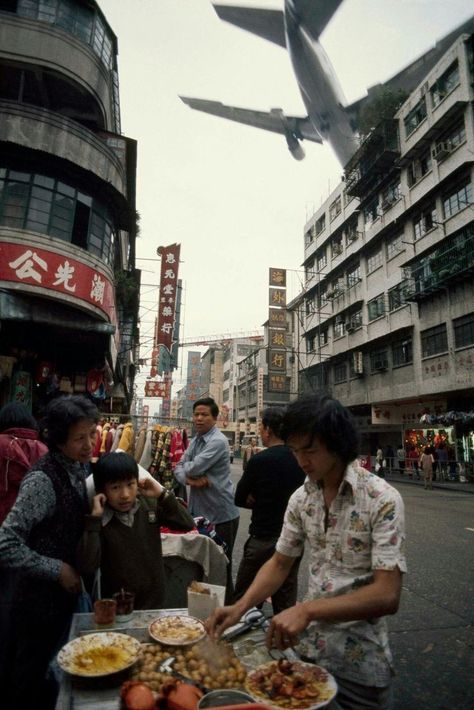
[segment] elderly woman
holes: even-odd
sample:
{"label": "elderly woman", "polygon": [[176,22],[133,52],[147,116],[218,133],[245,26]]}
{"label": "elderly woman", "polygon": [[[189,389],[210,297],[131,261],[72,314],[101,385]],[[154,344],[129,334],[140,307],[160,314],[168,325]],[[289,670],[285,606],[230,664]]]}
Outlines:
{"label": "elderly woman", "polygon": [[6,708],[54,708],[54,689],[45,681],[48,666],[66,635],[80,589],[80,578],[75,568],[76,549],[83,531],[85,514],[88,510],[85,480],[95,441],[96,425],[99,413],[95,405],[83,396],[71,396],[56,399],[49,403],[42,426],[43,436],[50,451],[37,461],[22,482],[17,499],[0,530],[0,569],[9,571],[17,576],[14,599],[11,611],[11,633],[8,640],[8,657],[9,661]]}

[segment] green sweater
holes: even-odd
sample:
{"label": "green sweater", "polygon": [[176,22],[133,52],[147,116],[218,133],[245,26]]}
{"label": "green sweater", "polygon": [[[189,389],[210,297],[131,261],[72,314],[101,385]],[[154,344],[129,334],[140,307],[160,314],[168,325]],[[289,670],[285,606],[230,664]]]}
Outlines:
{"label": "green sweater", "polygon": [[183,505],[179,503],[171,493],[162,503],[157,503],[155,499],[139,498],[140,506],[135,514],[132,528],[125,525],[115,516],[103,527],[101,518],[86,515],[85,528],[78,550],[79,567],[82,575],[93,575],[100,566],[101,572],[101,597],[110,598],[114,593],[124,589],[135,593],[134,609],[156,609],[161,607],[165,591],[165,586],[160,527],[166,525],[174,529],[188,531],[194,528],[194,520]]}

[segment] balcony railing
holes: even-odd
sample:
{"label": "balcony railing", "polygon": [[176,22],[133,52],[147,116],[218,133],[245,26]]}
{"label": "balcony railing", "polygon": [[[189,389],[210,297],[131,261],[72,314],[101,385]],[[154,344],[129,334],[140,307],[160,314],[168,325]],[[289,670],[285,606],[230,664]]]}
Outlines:
{"label": "balcony railing", "polygon": [[346,190],[347,194],[363,198],[368,191],[373,189],[384,177],[393,165],[400,154],[398,124],[394,119],[386,119],[379,124],[366,139],[350,161],[345,170]]}
{"label": "balcony railing", "polygon": [[471,224],[455,235],[447,240],[435,251],[419,260],[403,270],[406,282],[403,288],[403,296],[405,301],[417,301],[429,296],[453,283],[471,276],[474,272],[474,224]]}

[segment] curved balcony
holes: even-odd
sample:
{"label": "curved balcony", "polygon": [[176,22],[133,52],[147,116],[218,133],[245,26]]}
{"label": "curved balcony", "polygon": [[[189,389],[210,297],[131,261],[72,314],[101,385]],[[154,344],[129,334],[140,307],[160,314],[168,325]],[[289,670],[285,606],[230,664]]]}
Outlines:
{"label": "curved balcony", "polygon": [[[118,213],[127,210],[127,184],[125,167],[116,152],[107,146],[106,142],[87,129],[75,122],[57,114],[46,110],[4,101],[0,101],[0,142],[5,144],[2,151],[5,155],[11,146],[19,146],[31,151],[38,151],[48,156],[50,164],[53,159],[69,162],[69,172],[76,173],[84,171],[83,179],[89,182],[99,180],[101,192],[109,192],[108,196],[116,206]],[[125,140],[119,136],[112,137],[121,140],[125,144]],[[64,172],[64,164],[60,168]]]}
{"label": "curved balcony", "polygon": [[116,131],[117,119],[114,115],[113,90],[110,72],[88,46],[67,32],[56,26],[7,13],[2,13],[0,25],[0,59],[19,65],[18,58],[21,57],[21,62],[58,73],[78,84],[97,100],[104,115],[107,129]]}

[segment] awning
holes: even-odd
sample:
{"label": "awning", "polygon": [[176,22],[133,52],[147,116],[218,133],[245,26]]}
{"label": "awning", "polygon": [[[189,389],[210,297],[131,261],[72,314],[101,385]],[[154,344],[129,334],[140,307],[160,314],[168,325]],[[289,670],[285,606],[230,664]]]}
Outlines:
{"label": "awning", "polygon": [[93,332],[111,335],[115,333],[116,328],[113,324],[91,318],[80,311],[48,300],[34,297],[28,297],[4,290],[0,292],[0,320],[29,321],[50,325],[67,329]]}

